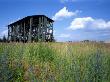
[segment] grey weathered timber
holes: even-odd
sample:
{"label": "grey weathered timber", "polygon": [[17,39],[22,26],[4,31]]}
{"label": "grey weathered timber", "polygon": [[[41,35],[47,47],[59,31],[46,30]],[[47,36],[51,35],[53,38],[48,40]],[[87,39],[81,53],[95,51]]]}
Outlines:
{"label": "grey weathered timber", "polygon": [[53,22],[54,22],[53,20],[49,18],[44,15],[34,15],[32,16],[28,16],[13,23],[8,25],[8,40],[14,42],[37,42],[39,41],[46,42],[50,41],[49,42],[53,41]]}

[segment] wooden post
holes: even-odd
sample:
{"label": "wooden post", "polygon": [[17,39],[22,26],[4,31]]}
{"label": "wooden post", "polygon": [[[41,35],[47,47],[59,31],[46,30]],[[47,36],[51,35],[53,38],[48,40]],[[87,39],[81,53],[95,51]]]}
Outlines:
{"label": "wooden post", "polygon": [[38,30],[38,41],[40,41],[40,37],[41,25],[41,17],[39,17],[39,21]]}
{"label": "wooden post", "polygon": [[52,29],[51,37],[51,41],[53,41],[53,23],[51,23],[51,29],[52,27],[51,31]]}
{"label": "wooden post", "polygon": [[42,15],[42,21],[41,19],[42,24],[41,28],[42,26],[41,30],[41,34],[42,36],[41,41],[44,41],[44,37],[43,33],[44,27],[44,20],[43,22],[44,17]]}
{"label": "wooden post", "polygon": [[42,35],[44,35],[44,41],[46,41],[46,36],[47,28],[46,23],[47,25],[47,20],[45,16],[44,19],[44,32],[46,32]]}
{"label": "wooden post", "polygon": [[21,32],[22,24],[20,22],[19,27],[19,40],[21,43],[21,37],[22,39]]}
{"label": "wooden post", "polygon": [[22,42],[22,22],[20,22],[20,27],[19,25],[20,33],[19,31],[20,38],[19,36],[19,41]]}
{"label": "wooden post", "polygon": [[30,18],[30,24],[29,35],[28,41],[31,42],[32,36],[31,32],[32,30],[32,22],[33,18]]}
{"label": "wooden post", "polygon": [[15,38],[15,34],[16,30],[14,24],[13,27],[13,31],[14,41],[14,43],[16,39]]}
{"label": "wooden post", "polygon": [[8,27],[8,40],[9,42],[10,30],[9,25]]}
{"label": "wooden post", "polygon": [[25,22],[24,20],[24,24],[23,33],[24,33],[23,35],[24,43],[26,39],[25,32],[26,34],[25,29]]}

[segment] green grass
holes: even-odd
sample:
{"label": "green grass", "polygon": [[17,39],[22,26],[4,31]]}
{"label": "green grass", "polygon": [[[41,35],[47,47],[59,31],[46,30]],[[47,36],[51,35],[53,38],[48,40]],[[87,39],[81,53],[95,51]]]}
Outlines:
{"label": "green grass", "polygon": [[110,44],[98,43],[25,43],[27,44],[19,43],[0,43],[0,82],[110,82]]}

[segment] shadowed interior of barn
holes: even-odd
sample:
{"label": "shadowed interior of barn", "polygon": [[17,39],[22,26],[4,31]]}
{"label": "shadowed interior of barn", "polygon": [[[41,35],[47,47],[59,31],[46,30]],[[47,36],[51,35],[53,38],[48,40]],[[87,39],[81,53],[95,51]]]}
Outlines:
{"label": "shadowed interior of barn", "polygon": [[52,42],[54,38],[53,35],[53,22],[54,22],[53,20],[49,18],[44,15],[34,15],[32,16],[28,16],[15,22],[8,25],[8,41],[11,42],[39,42],[37,41],[44,42]]}

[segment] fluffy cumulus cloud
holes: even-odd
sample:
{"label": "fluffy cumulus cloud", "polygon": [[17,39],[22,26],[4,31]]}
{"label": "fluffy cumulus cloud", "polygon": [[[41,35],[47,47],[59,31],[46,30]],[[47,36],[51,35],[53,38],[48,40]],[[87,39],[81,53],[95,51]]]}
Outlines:
{"label": "fluffy cumulus cloud", "polygon": [[102,19],[95,19],[91,17],[85,17],[81,18],[77,18],[73,19],[73,20],[68,28],[73,30],[82,29],[86,29],[84,28],[89,29],[110,29],[110,21],[106,21]]}
{"label": "fluffy cumulus cloud", "polygon": [[56,13],[52,18],[54,20],[62,20],[60,19],[71,17],[77,15],[78,11],[79,12],[81,11],[77,10],[74,12],[69,11],[65,6],[64,8],[63,8]]}

